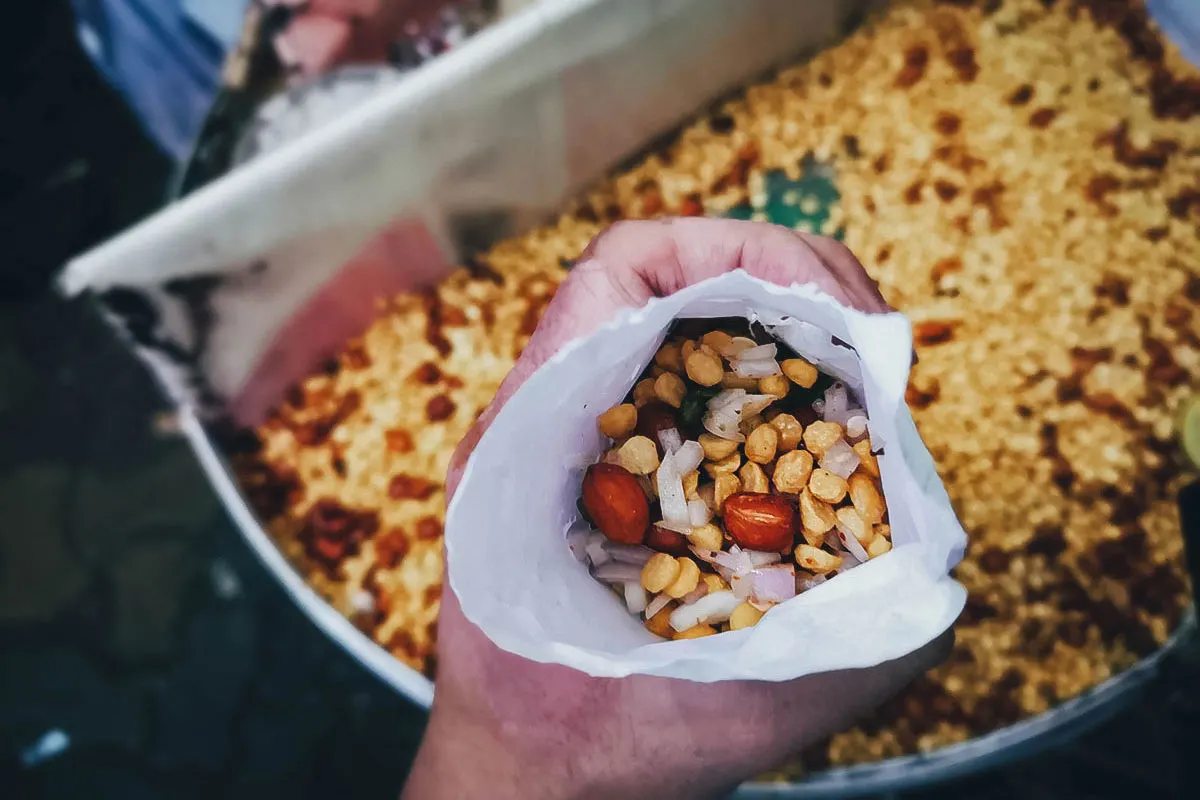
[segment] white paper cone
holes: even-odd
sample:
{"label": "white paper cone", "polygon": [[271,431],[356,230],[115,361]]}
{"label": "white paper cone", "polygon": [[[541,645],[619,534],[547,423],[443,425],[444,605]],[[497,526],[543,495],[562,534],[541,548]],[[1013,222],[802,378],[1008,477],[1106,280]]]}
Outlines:
{"label": "white paper cone", "polygon": [[[917,650],[950,626],[965,604],[966,591],[947,574],[963,555],[966,537],[904,401],[911,356],[911,327],[903,315],[867,315],[846,308],[810,286],[778,287],[738,271],[715,278],[621,315],[589,337],[572,342],[534,374],[507,403],[477,447],[448,512],[446,528],[449,579],[467,617],[501,648],[532,660],[566,665],[595,676],[657,675],[701,681],[741,679],[784,680],[835,669],[871,666]],[[564,534],[576,519],[582,474],[607,444],[596,427],[596,415],[622,400],[655,352],[674,318],[744,317],[761,322],[781,341],[854,387],[868,410],[873,447],[884,451],[879,460],[895,549],[770,610],[754,628],[687,641],[665,641],[648,632],[613,593],[593,579],[567,546]]]}

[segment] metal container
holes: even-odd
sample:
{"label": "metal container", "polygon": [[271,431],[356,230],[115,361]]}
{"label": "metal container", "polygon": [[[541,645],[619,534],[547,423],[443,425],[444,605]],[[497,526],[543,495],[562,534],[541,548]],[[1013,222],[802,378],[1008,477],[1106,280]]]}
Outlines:
{"label": "metal container", "polygon": [[[325,602],[288,563],[252,512],[204,420],[227,411],[248,423],[290,383],[308,373],[324,352],[280,352],[276,346],[313,295],[339,282],[350,262],[382,232],[413,219],[440,256],[387,284],[385,291],[419,288],[443,276],[470,245],[455,234],[479,219],[489,220],[491,235],[512,233],[553,211],[559,203],[715,97],[765,71],[833,41],[862,15],[870,0],[747,0],[736,5],[719,0],[544,0],[489,28],[461,47],[397,81],[387,80],[360,108],[300,139],[260,156],[69,266],[62,281],[66,292],[92,291],[111,302],[102,305],[177,404],[185,433],[221,499],[248,543],[313,622],[389,685],[422,706],[431,704],[434,687],[425,677],[394,659]],[[1191,612],[1166,646],[1131,669],[1046,713],[974,740],[926,754],[818,773],[797,784],[747,784],[738,796],[817,798],[879,793],[934,783],[1007,763],[1077,735],[1135,701],[1179,643],[1196,632]],[[321,348],[333,347],[367,323],[362,316],[329,320]],[[126,312],[133,297],[154,322],[135,331]],[[227,163],[244,131],[216,130]],[[582,96],[591,112],[584,121],[570,115]],[[198,323],[197,296],[209,315],[209,328]],[[207,182],[207,176],[185,182],[187,190]],[[634,90],[604,91],[616,81]],[[254,115],[244,108],[236,115],[243,123]],[[360,71],[348,80],[375,80]],[[669,72],[685,79],[656,80]]]}

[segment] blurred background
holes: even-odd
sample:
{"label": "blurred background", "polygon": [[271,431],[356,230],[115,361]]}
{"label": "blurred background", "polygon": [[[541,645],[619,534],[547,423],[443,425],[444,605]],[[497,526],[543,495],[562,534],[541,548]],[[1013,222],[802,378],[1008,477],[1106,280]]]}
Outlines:
{"label": "blurred background", "polygon": [[[0,32],[2,126],[0,156],[0,524],[0,796],[17,798],[396,797],[422,731],[425,713],[381,683],[311,625],[251,553],[226,517],[148,376],[83,301],[64,301],[52,291],[53,276],[66,260],[159,208],[172,194],[198,186],[228,166],[234,145],[216,135],[196,160],[188,161],[193,144],[212,121],[247,114],[247,97],[221,96],[222,67],[241,39],[247,0],[48,0],[8,5]],[[1060,797],[1187,796],[1200,785],[1194,754],[1200,742],[1200,654],[1192,645],[1164,666],[1163,676],[1137,705],[1093,732],[1013,767],[911,797]],[[392,63],[414,65],[458,40],[446,27],[436,47],[388,44]],[[325,56],[300,54],[290,63],[275,50],[271,75],[321,71]]]}

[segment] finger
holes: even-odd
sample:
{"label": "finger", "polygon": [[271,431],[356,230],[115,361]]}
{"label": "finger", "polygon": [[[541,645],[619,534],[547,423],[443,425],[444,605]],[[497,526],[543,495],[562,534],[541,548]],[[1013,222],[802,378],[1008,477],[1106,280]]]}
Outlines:
{"label": "finger", "polygon": [[879,289],[879,284],[867,272],[857,257],[842,243],[832,238],[797,232],[797,236],[816,251],[824,263],[837,274],[842,281],[853,287],[861,302],[857,307],[865,311],[877,313],[885,313],[893,310],[886,301]]}

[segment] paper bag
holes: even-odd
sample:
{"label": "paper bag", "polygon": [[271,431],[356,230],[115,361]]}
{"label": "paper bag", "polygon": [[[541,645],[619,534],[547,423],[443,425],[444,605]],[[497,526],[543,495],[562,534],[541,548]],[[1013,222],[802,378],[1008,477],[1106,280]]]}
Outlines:
{"label": "paper bag", "polygon": [[[501,648],[532,660],[569,666],[595,676],[658,675],[704,682],[735,679],[786,680],[833,669],[868,667],[915,651],[949,627],[965,604],[966,592],[948,573],[963,556],[966,537],[904,401],[912,350],[911,326],[901,314],[869,315],[846,308],[811,286],[776,287],[738,270],[623,313],[590,336],[570,343],[534,374],[505,405],[474,452],[448,512],[446,538],[449,579],[467,617]],[[596,416],[623,399],[662,342],[673,319],[743,317],[760,322],[778,339],[849,385],[865,404],[889,510],[894,549],[772,608],[755,627],[692,640],[664,641],[653,634],[571,554],[564,537],[577,518],[582,473],[603,451],[608,441],[597,431]]]}

